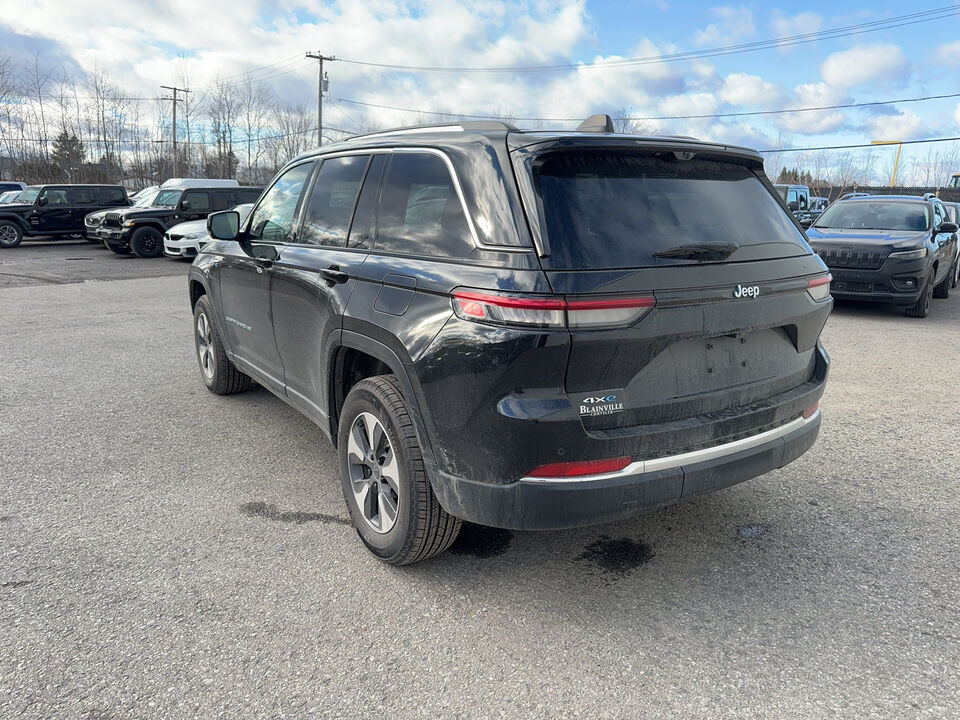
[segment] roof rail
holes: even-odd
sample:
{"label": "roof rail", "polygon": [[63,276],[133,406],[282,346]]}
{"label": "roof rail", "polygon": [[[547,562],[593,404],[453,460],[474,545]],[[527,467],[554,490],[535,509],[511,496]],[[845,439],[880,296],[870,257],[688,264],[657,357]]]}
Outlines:
{"label": "roof rail", "polygon": [[611,117],[606,114],[594,114],[585,119],[576,129],[579,132],[604,133],[614,133],[615,129]]}
{"label": "roof rail", "polygon": [[512,124],[504,121],[492,120],[475,120],[452,123],[439,123],[397,127],[354,135],[346,139],[347,142],[362,138],[367,138],[399,134],[409,134],[424,131],[447,132],[458,132],[462,131],[483,132],[503,130],[514,131],[519,129]]}

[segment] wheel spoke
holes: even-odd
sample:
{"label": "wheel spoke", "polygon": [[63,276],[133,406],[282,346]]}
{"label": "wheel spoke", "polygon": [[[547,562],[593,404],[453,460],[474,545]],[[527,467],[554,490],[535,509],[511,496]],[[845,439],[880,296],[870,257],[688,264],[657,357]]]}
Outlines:
{"label": "wheel spoke", "polygon": [[381,482],[378,492],[378,505],[380,520],[380,528],[381,532],[387,532],[395,524],[397,516],[398,510],[397,504],[393,497],[390,489]]}
{"label": "wheel spoke", "polygon": [[349,448],[363,458],[366,463],[370,453],[370,448],[365,420],[362,414],[353,425],[351,429]]}
{"label": "wheel spoke", "polygon": [[397,495],[399,495],[399,467],[393,449],[388,447],[385,459],[381,467],[382,479],[387,482]]}

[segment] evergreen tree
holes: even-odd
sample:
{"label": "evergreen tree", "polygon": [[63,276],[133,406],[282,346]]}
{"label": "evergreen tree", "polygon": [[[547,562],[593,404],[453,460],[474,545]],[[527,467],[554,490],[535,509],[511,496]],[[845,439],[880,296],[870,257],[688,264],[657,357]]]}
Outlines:
{"label": "evergreen tree", "polygon": [[69,134],[63,129],[54,142],[51,157],[53,164],[57,166],[67,180],[77,181],[80,169],[84,162],[86,152],[82,142],[73,134]]}

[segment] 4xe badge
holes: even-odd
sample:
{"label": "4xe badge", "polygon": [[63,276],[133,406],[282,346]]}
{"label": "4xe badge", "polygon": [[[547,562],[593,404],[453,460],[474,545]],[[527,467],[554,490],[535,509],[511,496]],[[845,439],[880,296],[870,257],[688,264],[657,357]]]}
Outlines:
{"label": "4xe badge", "polygon": [[583,398],[580,402],[580,416],[601,416],[623,411],[623,404],[617,401],[617,395],[613,394]]}
{"label": "4xe badge", "polygon": [[737,298],[755,298],[759,296],[760,290],[758,286],[746,286],[738,285],[733,292],[733,296]]}

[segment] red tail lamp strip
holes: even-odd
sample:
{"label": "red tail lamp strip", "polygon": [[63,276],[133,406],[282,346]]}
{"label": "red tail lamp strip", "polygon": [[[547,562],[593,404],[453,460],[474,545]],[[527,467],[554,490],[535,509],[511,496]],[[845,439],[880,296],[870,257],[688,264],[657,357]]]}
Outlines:
{"label": "red tail lamp strip", "polygon": [[564,478],[603,474],[620,471],[628,466],[632,459],[628,456],[599,460],[556,463],[540,466],[526,473],[526,477],[553,478]]}

